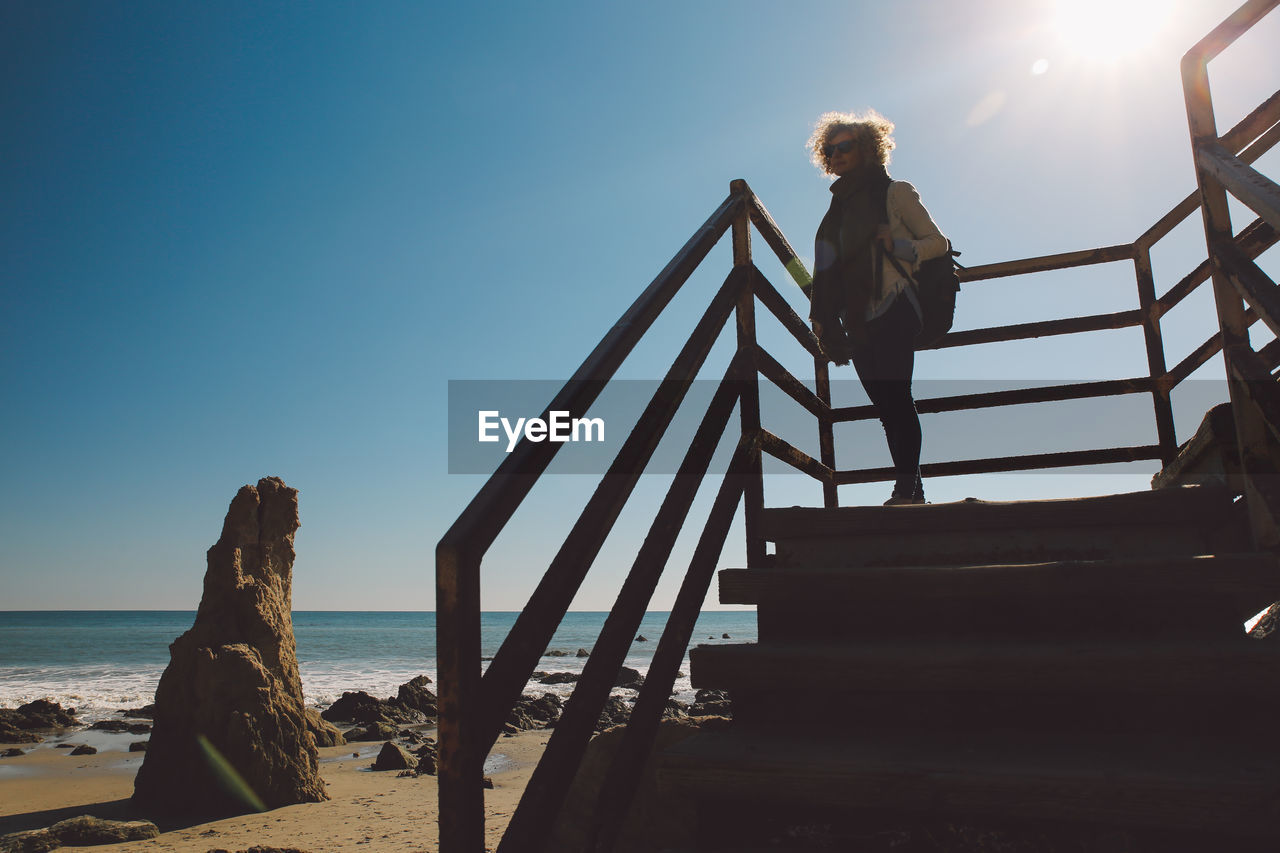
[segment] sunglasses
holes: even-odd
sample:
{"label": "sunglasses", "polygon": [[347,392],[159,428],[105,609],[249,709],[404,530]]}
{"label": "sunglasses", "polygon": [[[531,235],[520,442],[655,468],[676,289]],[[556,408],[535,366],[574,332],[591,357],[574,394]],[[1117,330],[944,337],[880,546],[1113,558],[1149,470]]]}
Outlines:
{"label": "sunglasses", "polygon": [[822,148],[822,152],[825,157],[829,158],[838,151],[841,153],[846,154],[850,152],[855,148],[856,144],[855,140],[846,140],[839,143],[826,145]]}

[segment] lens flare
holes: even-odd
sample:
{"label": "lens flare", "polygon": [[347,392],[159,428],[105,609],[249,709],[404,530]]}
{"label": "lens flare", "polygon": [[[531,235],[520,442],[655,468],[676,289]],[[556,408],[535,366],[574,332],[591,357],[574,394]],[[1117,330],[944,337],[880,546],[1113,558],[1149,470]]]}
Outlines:
{"label": "lens flare", "polygon": [[1140,54],[1152,46],[1167,26],[1176,5],[1168,0],[1058,0],[1052,26],[1070,53],[1106,61],[1116,61]]}

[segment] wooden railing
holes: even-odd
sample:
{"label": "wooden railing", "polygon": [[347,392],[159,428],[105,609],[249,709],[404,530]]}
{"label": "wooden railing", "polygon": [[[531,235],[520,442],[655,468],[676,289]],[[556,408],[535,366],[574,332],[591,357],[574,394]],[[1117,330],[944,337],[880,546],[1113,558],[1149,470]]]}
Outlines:
{"label": "wooden railing", "polygon": [[1250,166],[1255,159],[1240,149],[1248,141],[1255,147],[1280,136],[1280,91],[1237,127],[1220,137],[1217,132],[1208,76],[1208,63],[1279,4],[1274,0],[1250,0],[1183,56],[1182,76],[1203,220],[1240,459],[1242,483],[1256,548],[1280,548],[1280,462],[1274,449],[1280,436],[1280,390],[1271,374],[1276,364],[1265,347],[1260,354],[1250,346],[1249,327],[1260,318],[1273,334],[1280,334],[1280,294],[1275,283],[1253,261],[1253,257],[1233,234],[1228,199],[1229,193],[1254,211],[1274,235],[1280,224],[1280,186]]}
{"label": "wooden railing", "polygon": [[[953,332],[934,345],[938,349],[1134,327],[1142,328],[1148,364],[1146,376],[931,398],[917,400],[917,410],[923,414],[1134,394],[1152,395],[1156,441],[1147,445],[1085,449],[1024,455],[927,463],[921,465],[923,477],[934,477],[1126,462],[1156,458],[1168,464],[1178,449],[1170,393],[1223,348],[1221,332],[1210,337],[1171,367],[1167,366],[1160,319],[1211,277],[1212,263],[1207,259],[1157,298],[1151,259],[1152,248],[1198,209],[1199,193],[1192,193],[1132,243],[970,267],[959,271],[963,283],[1115,262],[1133,263],[1138,307],[1124,311]],[[833,424],[876,418],[873,405],[831,408],[825,369],[819,363],[814,390],[809,390],[765,353],[757,353],[758,371],[818,418],[820,435],[818,460],[765,430],[760,447],[766,452],[823,482],[826,506],[836,506],[836,485],[892,480],[894,470],[888,467],[847,470],[837,468],[831,435]],[[1222,143],[1242,163],[1252,163],[1280,140],[1280,96],[1279,92],[1224,135]],[[1277,227],[1261,217],[1233,239],[1226,240],[1221,251],[1249,265],[1249,281],[1262,281],[1253,259],[1277,242]],[[1270,309],[1264,301],[1243,316],[1249,326],[1268,311],[1280,320],[1280,302],[1273,296]],[[757,294],[766,305],[781,299],[762,277],[757,279]],[[789,271],[803,268],[799,260],[770,241]],[[765,234],[775,228],[762,209],[752,216]],[[1276,367],[1276,346],[1260,362],[1269,369]],[[800,320],[794,317],[787,326],[799,337]],[[797,283],[807,290],[808,279],[797,275]]]}
{"label": "wooden railing", "polygon": [[[758,388],[748,380],[753,324],[746,208],[749,192],[743,183],[725,200],[609,332],[546,409],[583,416],[626,357],[725,231],[733,228],[736,264],[701,318],[587,504],[487,670],[481,677],[479,571],[483,556],[545,470],[561,445],[522,441],[485,484],[437,546],[440,848],[445,853],[484,851],[483,762],[647,464],[730,315],[736,313],[739,345],[653,525],[504,837],[501,849],[534,850],[544,844],[588,741],[720,437],[736,406],[742,413],[742,433],[659,646],[628,728],[633,732],[621,755],[643,752],[649,744],[633,745],[647,728],[655,731],[741,495],[760,502],[759,455],[752,421],[758,424]],[[626,789],[635,772],[619,764],[607,789],[615,802],[630,801]]]}
{"label": "wooden railing", "polygon": [[[738,344],[680,468],[656,514],[573,693],[500,843],[499,851],[543,851],[623,661],[735,408],[739,411],[739,439],[702,531],[620,745],[592,812],[591,850],[611,851],[678,672],[738,504],[744,502],[747,565],[759,566],[766,558],[758,520],[764,504],[761,453],[766,452],[821,482],[825,506],[836,506],[838,485],[893,479],[892,468],[839,470],[835,460],[834,424],[873,418],[871,406],[833,408],[828,368],[809,326],[753,263],[751,224],[802,290],[812,281],[789,242],[744,181],[733,181],[727,198],[629,308],[546,408],[582,418],[629,354],[723,235],[731,232],[734,264],[577,519],[487,670],[481,673],[480,562],[562,445],[523,440],[497,469],[437,545],[440,850],[444,853],[481,853],[484,849],[483,764],[655,450],[732,314]],[[949,333],[936,346],[945,348],[1141,326],[1149,364],[1146,376],[918,400],[922,414],[1132,394],[1152,395],[1156,441],[1146,445],[928,463],[921,470],[929,477],[1171,458],[1178,450],[1169,392],[1226,346],[1236,412],[1248,402],[1250,415],[1238,418],[1251,511],[1274,520],[1267,464],[1250,429],[1278,432],[1280,396],[1269,373],[1280,363],[1280,345],[1249,350],[1247,329],[1260,318],[1275,331],[1280,320],[1280,296],[1252,260],[1277,241],[1275,187],[1248,167],[1280,138],[1280,92],[1219,138],[1214,130],[1203,66],[1226,42],[1226,31],[1184,64],[1201,187],[1132,243],[969,268],[961,272],[964,283],[1117,261],[1134,265],[1138,307],[1127,311]],[[1172,366],[1166,366],[1161,317],[1212,276],[1222,329]],[[1198,209],[1202,197],[1210,257],[1157,297],[1150,249]],[[815,416],[819,458],[813,458],[761,426],[759,376],[773,383]],[[758,300],[814,359],[813,387],[797,379],[757,343],[755,309]],[[1260,213],[1259,220],[1232,237],[1222,187],[1230,190]],[[1228,22],[1231,32],[1250,26],[1277,2],[1251,2]],[[1254,526],[1259,543],[1266,546],[1271,523]]]}

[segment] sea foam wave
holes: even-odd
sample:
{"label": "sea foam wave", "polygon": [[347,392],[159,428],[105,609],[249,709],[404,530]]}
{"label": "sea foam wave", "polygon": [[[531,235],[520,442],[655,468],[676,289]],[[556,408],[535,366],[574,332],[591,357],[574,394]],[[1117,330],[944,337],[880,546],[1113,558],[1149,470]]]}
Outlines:
{"label": "sea foam wave", "polygon": [[[0,707],[13,708],[38,699],[47,699],[76,710],[77,716],[87,724],[109,719],[118,719],[121,711],[138,708],[153,702],[163,666],[140,666],[131,668],[19,667],[0,667]],[[305,703],[324,708],[348,691],[363,691],[380,698],[394,697],[400,685],[419,675],[426,675],[435,683],[437,679],[436,667],[398,663],[364,667],[345,665],[300,665]],[[565,657],[544,659],[541,665],[542,671],[581,674],[585,660]],[[526,694],[552,693],[565,700],[572,691],[575,684],[543,685],[531,680],[525,689]],[[686,702],[693,701],[694,691],[688,675],[675,681],[675,699]],[[645,675],[648,669],[646,660],[629,659],[627,665]],[[632,695],[625,691],[614,691],[619,695]]]}

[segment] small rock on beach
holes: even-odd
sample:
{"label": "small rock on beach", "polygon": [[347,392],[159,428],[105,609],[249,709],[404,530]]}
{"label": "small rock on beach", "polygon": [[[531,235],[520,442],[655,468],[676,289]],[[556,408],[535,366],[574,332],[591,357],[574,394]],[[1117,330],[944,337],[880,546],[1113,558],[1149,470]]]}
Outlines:
{"label": "small rock on beach", "polygon": [[0,849],[6,853],[41,853],[64,846],[81,847],[153,839],[159,836],[159,828],[151,821],[111,821],[86,815],[58,822],[45,829],[14,833],[0,837]]}
{"label": "small rock on beach", "polygon": [[417,759],[402,747],[388,740],[383,746],[377,757],[372,765],[372,769],[376,771],[397,770],[413,770],[417,764]]}

